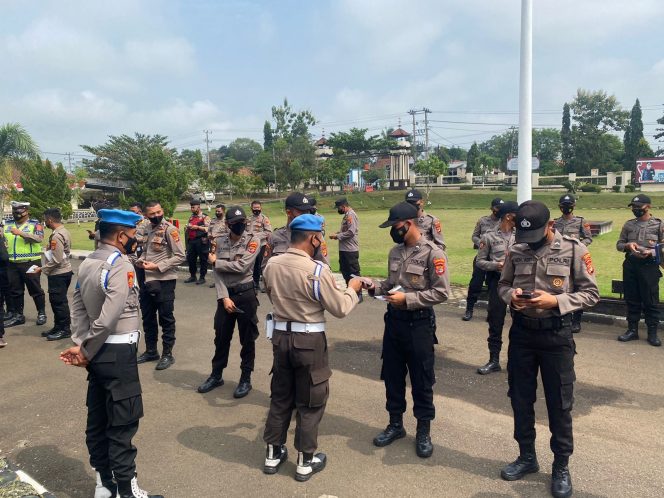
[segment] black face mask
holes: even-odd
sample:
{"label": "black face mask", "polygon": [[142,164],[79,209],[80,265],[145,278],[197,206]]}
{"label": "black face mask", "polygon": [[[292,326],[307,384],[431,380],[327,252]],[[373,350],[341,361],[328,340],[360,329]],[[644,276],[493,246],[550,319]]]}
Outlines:
{"label": "black face mask", "polygon": [[344,210],[339,208],[337,211],[339,215],[345,214],[345,211]]}
{"label": "black face mask", "polygon": [[646,214],[646,210],[642,208],[633,208],[632,211],[635,217],[639,218],[645,214]]}
{"label": "black face mask", "polygon": [[24,211],[13,211],[12,214],[14,220],[18,222],[19,221],[23,219],[26,215],[27,213]]}
{"label": "black face mask", "polygon": [[403,225],[400,229],[393,226],[390,231],[391,238],[395,243],[399,244],[404,242],[406,234],[407,234],[409,229],[409,225]]}
{"label": "black face mask", "polygon": [[148,218],[151,224],[157,226],[155,225],[159,225],[162,221],[163,219],[163,215],[159,216],[156,216]]}
{"label": "black face mask", "polygon": [[219,219],[223,219],[224,215],[224,213],[214,213],[216,214],[216,218]]}
{"label": "black face mask", "polygon": [[260,215],[262,211],[259,209],[252,211],[255,216],[259,216]]}
{"label": "black face mask", "polygon": [[122,232],[127,238],[127,242],[124,243],[123,246],[124,249],[126,254],[131,254],[135,253],[136,250],[138,245],[138,240],[134,237],[129,237],[126,233]]}
{"label": "black face mask", "polygon": [[561,208],[561,212],[566,215],[572,213],[574,208],[572,207],[574,206],[562,206]]}
{"label": "black face mask", "polygon": [[547,236],[545,235],[542,239],[537,242],[532,243],[528,243],[529,248],[534,251],[536,251],[540,249],[547,241]]}
{"label": "black face mask", "polygon": [[234,223],[236,224],[229,225],[229,228],[232,233],[239,236],[243,234],[246,228],[246,224],[244,223]]}

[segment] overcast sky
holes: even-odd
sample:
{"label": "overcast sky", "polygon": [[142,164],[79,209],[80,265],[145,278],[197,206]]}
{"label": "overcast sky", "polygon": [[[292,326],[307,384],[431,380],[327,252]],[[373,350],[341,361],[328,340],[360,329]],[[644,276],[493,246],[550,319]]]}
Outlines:
{"label": "overcast sky", "polygon": [[[205,128],[210,130],[214,148],[243,135],[262,141],[262,123],[270,117],[270,108],[287,97],[296,109],[307,108],[319,119],[314,135],[363,126],[374,133],[400,122],[411,130],[409,108],[431,108],[432,144],[469,146],[518,123],[518,103],[520,0],[422,0],[252,1],[190,0],[36,1],[0,0],[0,50],[3,71],[0,80],[0,122],[19,122],[27,128],[47,156],[60,159],[55,153],[82,152],[79,144],[102,144],[108,135],[134,132],[166,134],[176,147],[202,147]],[[534,126],[560,126],[562,104],[572,99],[578,88],[603,89],[614,95],[629,110],[638,96],[643,107],[646,137],[652,142],[656,119],[664,114],[663,0],[534,0]]]}

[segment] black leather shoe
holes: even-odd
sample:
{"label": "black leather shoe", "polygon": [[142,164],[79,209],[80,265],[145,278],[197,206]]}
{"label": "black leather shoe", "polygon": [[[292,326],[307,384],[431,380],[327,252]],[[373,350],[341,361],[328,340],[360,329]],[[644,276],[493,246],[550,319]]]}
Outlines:
{"label": "black leather shoe", "polygon": [[155,368],[155,370],[163,370],[167,369],[172,365],[175,363],[175,358],[169,353],[164,353],[159,360]]}
{"label": "black leather shoe", "polygon": [[205,278],[200,278],[196,283],[196,285],[201,285],[206,283],[206,282]]}
{"label": "black leather shoe", "polygon": [[288,456],[288,452],[285,445],[275,445],[267,444],[266,457],[264,465],[263,472],[270,475],[277,473],[279,468],[283,462],[287,460]]}
{"label": "black leather shoe", "polygon": [[312,475],[323,470],[326,465],[326,455],[323,453],[317,453],[308,459],[302,452],[298,452],[298,462],[295,477],[296,480],[300,482],[308,481]]}
{"label": "black leather shoe", "polygon": [[15,314],[9,321],[5,321],[4,323],[4,327],[7,328],[25,324],[25,316],[21,314]]}
{"label": "black leather shoe", "polygon": [[248,393],[252,390],[252,386],[249,380],[240,381],[233,394],[233,398],[242,398],[248,395]]}
{"label": "black leather shoe", "polygon": [[198,387],[197,391],[200,393],[205,393],[209,392],[217,387],[223,386],[224,382],[222,378],[213,376],[210,376],[205,382]]}
{"label": "black leather shoe", "polygon": [[416,453],[418,457],[423,458],[428,458],[432,455],[433,451],[433,443],[432,445],[430,434],[422,432],[424,433],[416,433]]}
{"label": "black leather shoe", "polygon": [[502,369],[497,359],[490,359],[485,365],[477,369],[477,373],[481,375],[485,375],[489,374],[493,372],[498,372],[502,370]]}
{"label": "black leather shoe", "polygon": [[59,330],[55,327],[52,328],[52,329],[45,331],[41,332],[40,336],[45,338],[49,335],[53,334],[53,333],[58,331]]}
{"label": "black leather shoe", "polygon": [[649,331],[647,340],[649,344],[656,347],[660,347],[662,343],[658,336],[657,332],[652,333],[650,332]]}
{"label": "black leather shoe", "polygon": [[192,283],[197,282],[197,280],[196,278],[192,276],[184,281],[184,283]]}
{"label": "black leather shoe", "polygon": [[55,341],[64,339],[72,337],[71,336],[71,332],[67,330],[58,330],[50,334],[46,337],[47,341]]}
{"label": "black leather shoe", "polygon": [[626,332],[618,337],[618,341],[622,342],[626,342],[639,339],[638,331],[634,329],[628,329]]}
{"label": "black leather shoe", "polygon": [[556,498],[567,498],[571,496],[573,491],[571,478],[569,470],[567,466],[561,466],[554,464],[552,469],[551,492],[552,496]]}
{"label": "black leather shoe", "polygon": [[580,322],[572,322],[571,327],[572,334],[573,333],[580,333],[581,331],[581,326]]}
{"label": "black leather shoe", "polygon": [[473,310],[466,309],[464,316],[462,318],[463,321],[469,321],[472,319],[473,315]]}
{"label": "black leather shoe", "polygon": [[390,423],[385,430],[376,436],[373,440],[373,444],[378,447],[382,447],[386,446],[390,444],[396,440],[402,438],[406,436],[406,431],[402,424],[394,424]]}
{"label": "black leather shoe", "polygon": [[534,473],[539,471],[539,466],[535,455],[533,454],[527,455],[519,456],[515,461],[509,464],[501,470],[501,476],[504,480],[511,481],[519,480],[527,474]]}
{"label": "black leather shoe", "polygon": [[147,350],[137,358],[137,363],[140,364],[147,362],[157,361],[161,358],[160,357],[159,353],[155,350]]}
{"label": "black leather shoe", "polygon": [[47,320],[47,317],[44,311],[39,311],[38,314],[37,318],[36,325],[40,326],[46,324]]}

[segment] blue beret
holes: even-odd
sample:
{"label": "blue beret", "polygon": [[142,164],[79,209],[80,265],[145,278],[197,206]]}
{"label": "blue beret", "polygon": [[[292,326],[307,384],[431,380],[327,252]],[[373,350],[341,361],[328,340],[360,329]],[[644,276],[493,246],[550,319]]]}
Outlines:
{"label": "blue beret", "polygon": [[304,214],[299,216],[292,220],[289,226],[290,230],[303,231],[311,231],[322,232],[323,228],[322,227],[324,223],[324,218],[322,217],[310,214]]}
{"label": "blue beret", "polygon": [[113,209],[100,209],[97,213],[101,222],[135,228],[136,224],[143,218],[141,216],[135,213],[128,211]]}

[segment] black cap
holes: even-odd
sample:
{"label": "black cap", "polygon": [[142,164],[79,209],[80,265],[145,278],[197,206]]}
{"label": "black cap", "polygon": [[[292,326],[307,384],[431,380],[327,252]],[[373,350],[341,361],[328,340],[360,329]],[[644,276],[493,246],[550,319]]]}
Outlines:
{"label": "black cap", "polygon": [[226,221],[230,224],[234,223],[238,221],[242,221],[246,220],[246,215],[243,209],[239,206],[231,206],[227,209],[225,217]]}
{"label": "black cap", "polygon": [[287,197],[285,201],[285,208],[293,208],[302,211],[307,212],[313,209],[315,202],[304,194],[299,192],[294,192]]}
{"label": "black cap", "polygon": [[540,241],[544,236],[550,217],[550,210],[541,202],[532,200],[523,202],[518,209],[516,217],[516,230],[515,239],[516,243],[532,243]]}
{"label": "black cap", "polygon": [[566,195],[561,196],[559,200],[559,205],[575,205],[576,201],[575,197],[574,196],[569,194],[564,194]]}
{"label": "black cap", "polygon": [[631,206],[640,207],[647,204],[651,204],[651,199],[646,195],[640,194],[636,196],[635,196],[628,205],[628,207],[633,207]]}
{"label": "black cap", "polygon": [[491,208],[504,204],[504,200],[500,198],[494,198],[491,202]]}
{"label": "black cap", "polygon": [[196,199],[192,198],[190,202],[190,206],[199,205],[201,204],[201,201],[198,199]]}
{"label": "black cap", "polygon": [[418,201],[423,199],[422,192],[416,189],[411,189],[413,190],[408,191],[405,196],[405,201],[411,203],[415,203]]}
{"label": "black cap", "polygon": [[407,202],[402,202],[392,207],[389,212],[388,220],[378,226],[384,228],[392,226],[400,221],[410,220],[418,217],[418,212],[417,207]]}
{"label": "black cap", "polygon": [[512,213],[517,213],[519,208],[518,202],[512,201],[508,201],[501,204],[500,203],[497,214],[498,218],[501,218],[507,214]]}
{"label": "black cap", "polygon": [[[336,200],[334,204],[335,204],[335,207],[338,207],[348,205],[348,203],[347,198],[343,197]],[[315,203],[314,204],[315,206]]]}

